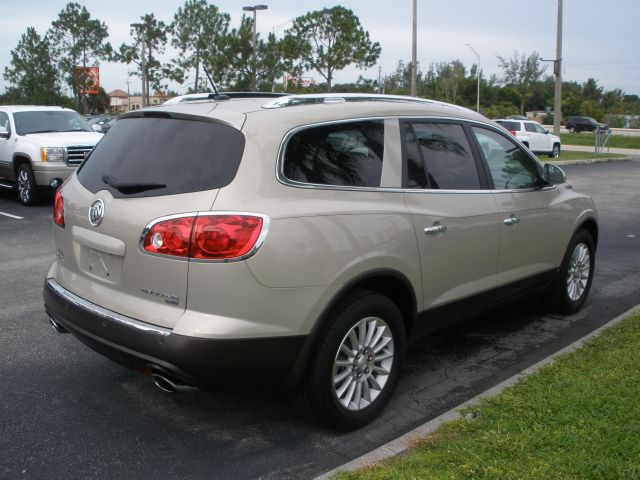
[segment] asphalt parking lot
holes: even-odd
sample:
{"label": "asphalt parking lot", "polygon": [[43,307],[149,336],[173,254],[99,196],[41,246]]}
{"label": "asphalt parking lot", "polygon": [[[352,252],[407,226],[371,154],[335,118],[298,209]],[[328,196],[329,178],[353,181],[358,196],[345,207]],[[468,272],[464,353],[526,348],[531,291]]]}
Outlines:
{"label": "asphalt parking lot", "polygon": [[600,237],[594,283],[586,307],[574,316],[549,315],[535,298],[514,304],[426,338],[410,350],[402,379],[390,406],[369,427],[347,434],[332,433],[297,415],[284,395],[276,392],[196,393],[173,395],[162,393],[147,378],[113,364],[68,335],[57,335],[49,326],[42,304],[42,280],[54,256],[50,199],[33,208],[20,207],[13,192],[0,193],[0,478],[232,478],[292,479],[311,478],[372,449],[434,417],[556,351],[640,302],[640,157],[631,161],[565,166],[573,188],[594,196],[600,213]]}

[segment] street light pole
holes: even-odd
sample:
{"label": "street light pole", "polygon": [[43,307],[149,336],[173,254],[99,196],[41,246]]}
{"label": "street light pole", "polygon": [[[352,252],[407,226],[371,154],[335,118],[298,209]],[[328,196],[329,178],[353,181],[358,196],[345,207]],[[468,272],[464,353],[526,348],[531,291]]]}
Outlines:
{"label": "street light pole", "polygon": [[412,54],[411,77],[411,96],[416,97],[417,95],[417,0],[413,0],[413,13],[412,36]]}
{"label": "street light pole", "polygon": [[477,59],[478,62],[477,67],[477,108],[476,110],[479,114],[480,96],[480,57],[479,55],[473,47],[468,43],[464,44],[469,47],[475,55]]}
{"label": "street light pole", "polygon": [[251,83],[250,87],[251,91],[256,91],[257,88],[256,83],[256,26],[257,10],[265,10],[269,7],[266,5],[256,5],[254,6],[244,6],[242,11],[248,11],[253,12],[253,19],[252,52],[252,60]]}
{"label": "street light pole", "polygon": [[129,26],[138,30],[139,40],[141,43],[141,68],[142,90],[142,108],[147,107],[148,99],[147,85],[146,70],[146,57],[144,35],[144,24],[140,23],[133,23]]}

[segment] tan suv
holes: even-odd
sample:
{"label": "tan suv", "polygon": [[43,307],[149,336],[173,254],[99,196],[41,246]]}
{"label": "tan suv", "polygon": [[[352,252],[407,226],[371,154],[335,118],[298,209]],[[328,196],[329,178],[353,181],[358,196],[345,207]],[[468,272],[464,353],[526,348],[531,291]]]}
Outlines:
{"label": "tan suv", "polygon": [[542,292],[550,307],[562,312],[575,312],[586,302],[593,274],[598,229],[593,201],[567,186],[563,171],[551,164],[543,165],[503,128],[466,109],[442,103],[392,96],[322,95],[275,98],[213,99],[158,107],[124,114],[55,197],[54,216],[57,257],[45,279],[45,308],[56,331],[69,331],[100,353],[148,375],[164,390],[213,389],[232,384],[248,386],[279,384],[296,391],[301,403],[320,421],[348,431],[365,425],[383,409],[397,384],[407,344],[439,327],[526,294]]}

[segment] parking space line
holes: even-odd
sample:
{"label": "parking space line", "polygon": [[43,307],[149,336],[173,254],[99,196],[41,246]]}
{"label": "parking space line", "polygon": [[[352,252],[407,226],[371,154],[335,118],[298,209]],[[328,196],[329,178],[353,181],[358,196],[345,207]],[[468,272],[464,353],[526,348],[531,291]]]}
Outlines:
{"label": "parking space line", "polygon": [[25,217],[18,216],[3,212],[0,212],[0,215],[6,216],[11,218],[20,220],[24,218]]}

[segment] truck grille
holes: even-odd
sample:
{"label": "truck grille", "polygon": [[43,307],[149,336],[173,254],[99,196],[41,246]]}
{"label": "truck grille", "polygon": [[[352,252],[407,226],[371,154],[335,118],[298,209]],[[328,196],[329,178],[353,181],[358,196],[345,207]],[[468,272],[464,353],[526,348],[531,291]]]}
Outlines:
{"label": "truck grille", "polygon": [[93,148],[93,146],[66,146],[66,152],[67,164],[71,166],[77,166],[81,164],[89,153]]}

